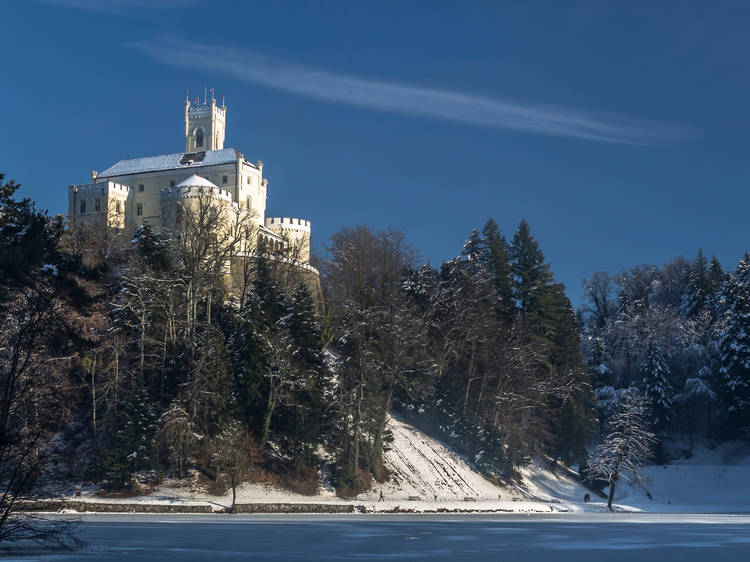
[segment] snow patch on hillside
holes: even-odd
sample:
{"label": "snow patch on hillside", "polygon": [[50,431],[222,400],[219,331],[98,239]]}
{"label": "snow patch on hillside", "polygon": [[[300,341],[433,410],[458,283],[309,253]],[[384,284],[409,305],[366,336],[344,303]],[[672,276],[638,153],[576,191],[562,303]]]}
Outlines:
{"label": "snow patch on hillside", "polygon": [[[391,417],[387,423],[394,437],[385,456],[385,464],[391,474],[391,480],[356,497],[370,509],[379,510],[399,509],[412,511],[463,510],[524,512],[581,511],[583,497],[587,490],[575,480],[572,472],[561,467],[555,474],[535,463],[522,469],[523,479],[519,484],[499,485],[489,481],[476,471],[466,459],[438,440],[399,419]],[[385,499],[380,500],[381,491]]]}
{"label": "snow patch on hillside", "polygon": [[615,502],[645,511],[707,513],[750,513],[750,449],[746,444],[738,442],[727,442],[713,448],[702,445],[696,446],[690,458],[676,460],[668,465],[652,465],[640,469],[636,478],[622,484],[616,489]]}

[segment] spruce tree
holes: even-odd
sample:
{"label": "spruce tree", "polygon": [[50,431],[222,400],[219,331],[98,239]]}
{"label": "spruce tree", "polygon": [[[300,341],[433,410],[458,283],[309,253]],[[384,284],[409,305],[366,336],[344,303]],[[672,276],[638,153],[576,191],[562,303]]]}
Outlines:
{"label": "spruce tree", "polygon": [[697,316],[704,308],[710,295],[710,288],[707,262],[703,254],[702,249],[699,249],[698,255],[692,265],[690,270],[688,283],[683,296],[680,308],[683,315],[689,318]]}
{"label": "spruce tree", "polygon": [[708,288],[707,307],[711,313],[713,321],[717,320],[722,314],[722,307],[720,302],[722,287],[724,282],[725,274],[717,257],[714,255],[711,260],[708,270],[707,279]]}
{"label": "spruce tree", "polygon": [[325,402],[325,397],[328,390],[328,375],[323,348],[320,326],[317,320],[315,299],[307,285],[300,283],[295,288],[289,299],[288,312],[282,323],[282,327],[288,334],[288,350],[291,356],[291,366],[294,372],[289,374],[287,383],[290,387],[289,398],[282,409],[283,430],[288,432],[293,441],[295,459],[299,462],[308,457],[315,445],[321,441],[324,433],[324,418],[327,406]]}
{"label": "spruce tree", "polygon": [[554,439],[553,454],[567,463],[584,460],[586,453],[586,445],[590,439],[594,416],[593,406],[594,398],[588,378],[584,373],[577,319],[570,302],[564,291],[564,286],[558,282],[549,286],[542,299],[542,309],[540,317],[545,319],[545,344],[550,374],[550,390],[548,422],[550,425],[550,432]]}
{"label": "spruce tree", "polygon": [[461,256],[468,262],[474,264],[484,263],[485,247],[481,236],[478,230],[474,229],[464,244]]}
{"label": "spruce tree", "polygon": [[497,308],[499,316],[504,323],[509,324],[513,321],[515,310],[513,299],[513,281],[506,240],[502,235],[500,229],[494,220],[489,219],[482,231],[485,254],[486,266],[493,280],[497,294]]}
{"label": "spruce tree", "polygon": [[727,326],[721,337],[720,343],[721,361],[720,373],[721,383],[720,391],[727,409],[727,428],[730,434],[736,435],[747,431],[750,427],[750,256],[746,253],[734,273],[725,284],[725,297],[728,306]]}
{"label": "spruce tree", "polygon": [[712,293],[719,291],[724,278],[724,272],[717,257],[714,255],[711,260],[708,271],[708,285]]}
{"label": "spruce tree", "polygon": [[532,237],[528,223],[523,219],[513,237],[510,249],[510,256],[514,278],[513,291],[516,303],[521,317],[525,317],[530,314],[539,312],[541,297],[552,278],[549,268],[536,240]]}
{"label": "spruce tree", "polygon": [[673,392],[670,380],[670,369],[659,346],[649,337],[646,358],[642,364],[640,369],[645,396],[650,406],[653,416],[652,424],[656,433],[662,433],[671,426],[673,415],[673,405],[672,400]]}
{"label": "spruce tree", "polygon": [[111,447],[102,451],[103,456],[102,463],[105,468],[107,477],[115,487],[137,485],[135,478],[138,471],[149,466],[152,462],[152,441],[156,428],[157,417],[150,399],[148,391],[141,377],[132,375],[119,412],[118,427]]}

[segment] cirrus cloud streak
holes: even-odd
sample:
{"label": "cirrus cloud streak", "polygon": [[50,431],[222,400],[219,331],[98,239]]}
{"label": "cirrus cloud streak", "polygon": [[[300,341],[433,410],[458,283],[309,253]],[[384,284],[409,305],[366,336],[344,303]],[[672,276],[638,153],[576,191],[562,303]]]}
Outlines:
{"label": "cirrus cloud streak", "polygon": [[159,38],[132,42],[127,46],[165,64],[220,74],[242,81],[329,103],[337,103],[380,111],[447,120],[490,128],[508,129],[546,135],[577,138],[601,142],[640,145],[662,145],[694,136],[693,130],[687,126],[659,123],[630,117],[603,115],[588,111],[556,106],[526,103],[456,91],[393,83],[344,75],[308,67],[266,56],[245,49],[195,44],[169,38]]}

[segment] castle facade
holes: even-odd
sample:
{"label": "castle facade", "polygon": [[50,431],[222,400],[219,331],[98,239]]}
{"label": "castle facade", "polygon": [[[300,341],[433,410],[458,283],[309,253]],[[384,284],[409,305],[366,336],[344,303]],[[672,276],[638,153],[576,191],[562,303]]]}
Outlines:
{"label": "castle facade", "polygon": [[202,104],[185,101],[185,152],[122,160],[101,172],[91,171],[91,183],[68,186],[68,219],[72,229],[87,224],[102,224],[110,228],[133,231],[146,223],[158,230],[173,226],[175,205],[189,205],[200,199],[222,206],[231,218],[243,217],[254,224],[258,242],[263,242],[267,248],[280,251],[294,249],[293,258],[298,265],[317,273],[309,264],[311,226],[309,221],[299,218],[265,216],[268,181],[263,174],[263,161],[251,162],[234,148],[224,148],[227,107],[213,99]]}

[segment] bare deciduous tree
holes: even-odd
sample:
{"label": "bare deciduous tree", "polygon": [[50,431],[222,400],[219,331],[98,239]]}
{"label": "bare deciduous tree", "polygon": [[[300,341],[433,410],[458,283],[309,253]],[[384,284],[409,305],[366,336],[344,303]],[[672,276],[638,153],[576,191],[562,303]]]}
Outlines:
{"label": "bare deciduous tree", "polygon": [[631,389],[623,392],[615,413],[609,419],[606,434],[594,452],[589,466],[591,474],[608,482],[609,493],[607,506],[611,511],[617,482],[623,477],[628,478],[634,476],[638,468],[651,456],[653,447],[656,441],[656,436],[648,430],[648,403],[646,398]]}

